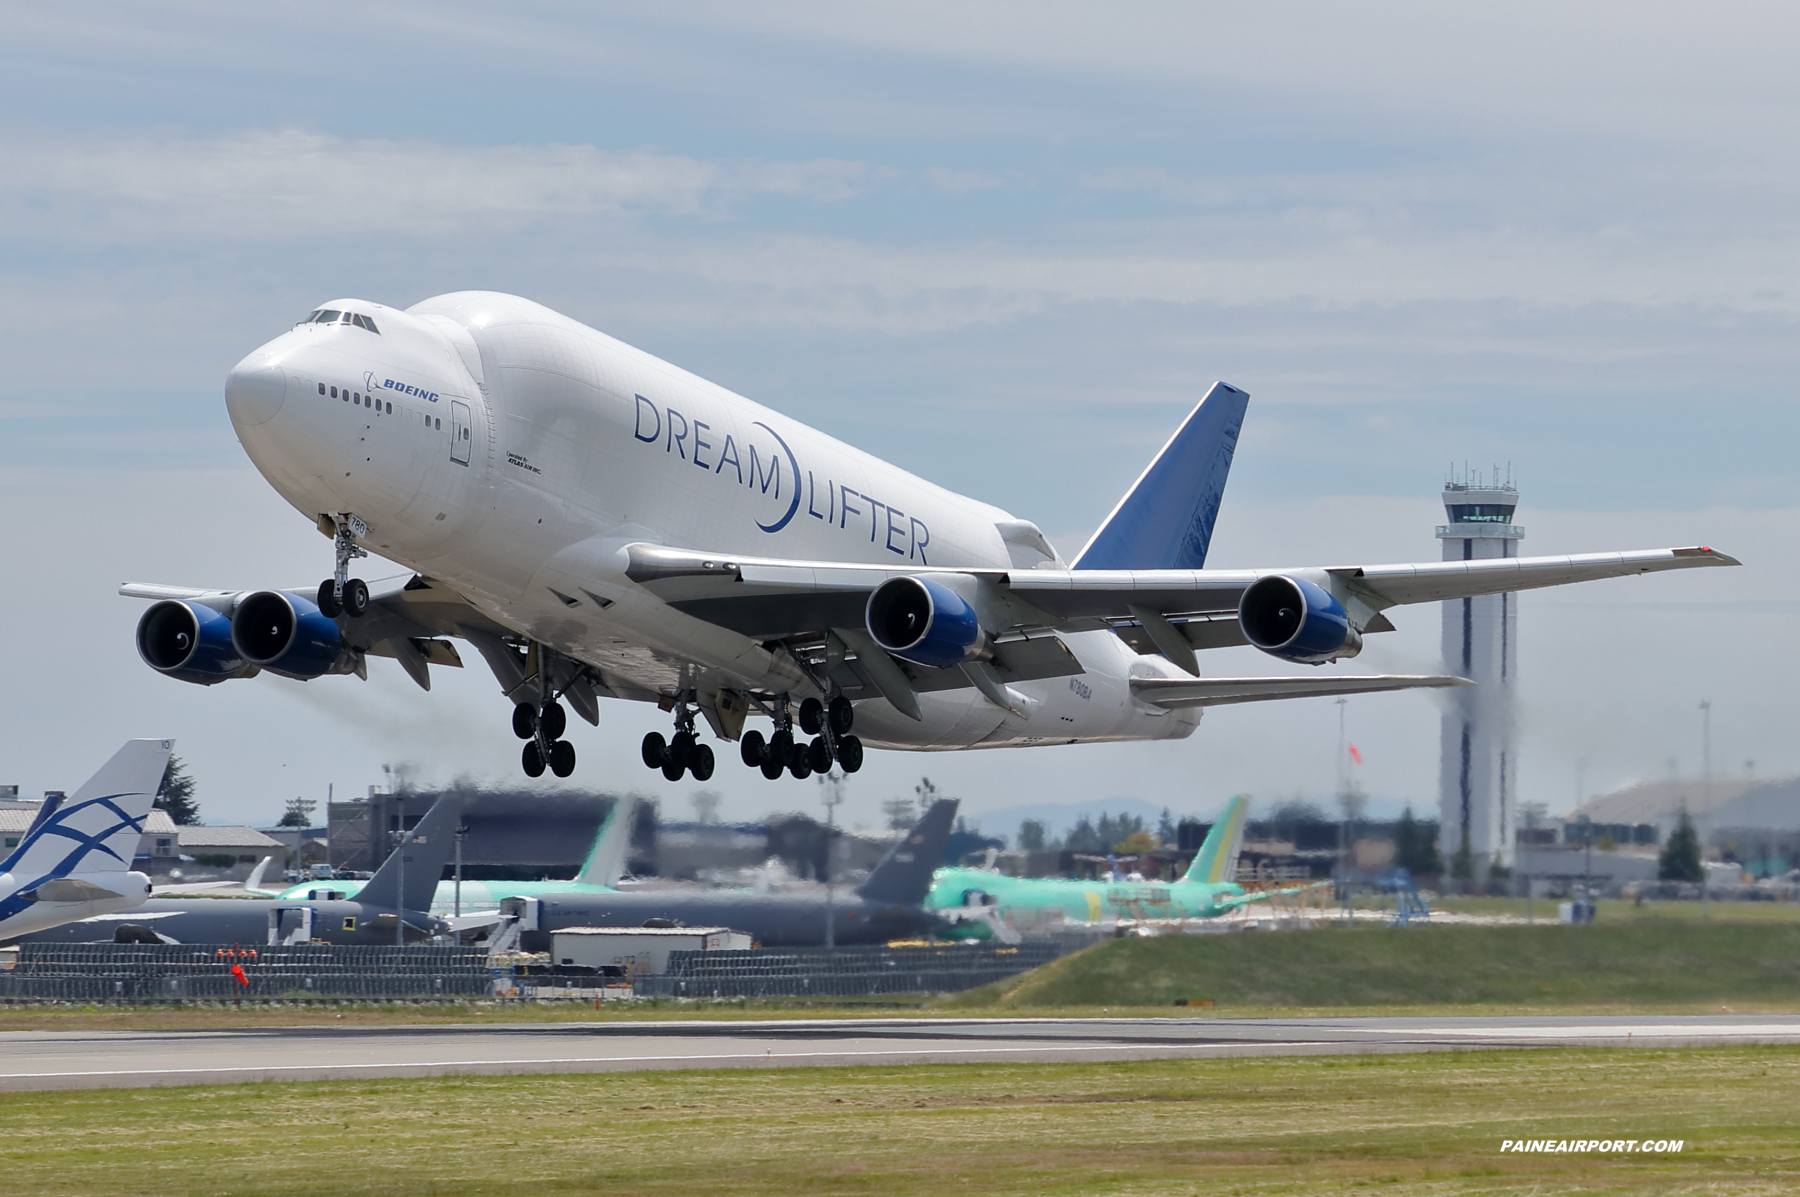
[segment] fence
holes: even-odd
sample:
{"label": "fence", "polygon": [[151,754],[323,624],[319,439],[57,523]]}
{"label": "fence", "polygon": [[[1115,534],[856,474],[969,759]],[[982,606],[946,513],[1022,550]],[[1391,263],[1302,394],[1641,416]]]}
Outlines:
{"label": "fence", "polygon": [[744,951],[672,951],[666,973],[635,978],[634,989],[636,996],[710,997],[840,997],[914,993],[958,992],[1001,980],[1047,963],[1085,944],[1071,938],[1070,942],[1033,942],[1007,947],[979,947],[962,944],[910,947],[861,947]]}
{"label": "fence", "polygon": [[[181,1001],[468,998],[493,996],[496,978],[511,971],[491,968],[484,948],[435,946],[394,947],[307,945],[244,948],[213,945],[27,944],[19,946],[14,967],[0,970],[0,1002],[160,1003]],[[1056,941],[1004,946],[855,947],[748,951],[688,951],[671,953],[667,973],[635,978],[629,991],[633,997],[850,997],[962,991],[1025,972],[1087,944],[1086,938],[1068,936]],[[519,996],[564,998],[575,977],[519,977]],[[619,995],[582,992],[583,998]]]}
{"label": "fence", "polygon": [[220,945],[20,944],[15,967],[0,972],[0,1001],[157,1002],[193,1000],[343,998],[391,999],[487,996],[493,991],[493,976],[482,948],[431,946],[392,947],[309,945],[246,948]]}

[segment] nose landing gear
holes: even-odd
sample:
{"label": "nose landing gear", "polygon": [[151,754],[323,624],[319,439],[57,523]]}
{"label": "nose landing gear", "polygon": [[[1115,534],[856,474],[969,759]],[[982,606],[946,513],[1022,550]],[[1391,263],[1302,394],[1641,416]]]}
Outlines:
{"label": "nose landing gear", "polygon": [[672,782],[681,780],[685,773],[691,773],[696,781],[706,782],[713,774],[715,766],[714,752],[709,745],[699,742],[694,731],[694,711],[689,697],[685,695],[677,701],[675,708],[676,730],[672,738],[666,740],[660,732],[647,733],[642,743],[641,755],[646,767],[661,770],[665,778]]}
{"label": "nose landing gear", "polygon": [[367,551],[358,544],[358,539],[367,535],[368,527],[362,519],[351,512],[319,517],[322,529],[328,520],[334,528],[335,567],[333,577],[321,583],[317,593],[317,603],[322,613],[333,619],[342,613],[358,618],[367,612],[369,605],[368,587],[363,580],[348,577],[349,564],[353,558],[369,556]]}
{"label": "nose landing gear", "polygon": [[577,760],[572,743],[560,738],[566,729],[567,717],[563,707],[552,699],[538,709],[525,702],[515,706],[512,725],[515,735],[527,741],[522,750],[521,764],[526,774],[532,778],[541,777],[547,766],[559,779],[572,775]]}

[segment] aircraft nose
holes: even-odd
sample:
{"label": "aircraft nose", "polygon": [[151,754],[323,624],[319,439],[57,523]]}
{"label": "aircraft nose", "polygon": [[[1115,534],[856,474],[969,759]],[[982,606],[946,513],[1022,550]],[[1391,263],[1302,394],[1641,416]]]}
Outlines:
{"label": "aircraft nose", "polygon": [[280,366],[268,364],[266,356],[258,352],[242,360],[228,373],[225,389],[228,410],[234,423],[240,425],[258,425],[268,422],[278,413],[285,399],[287,382],[285,372]]}

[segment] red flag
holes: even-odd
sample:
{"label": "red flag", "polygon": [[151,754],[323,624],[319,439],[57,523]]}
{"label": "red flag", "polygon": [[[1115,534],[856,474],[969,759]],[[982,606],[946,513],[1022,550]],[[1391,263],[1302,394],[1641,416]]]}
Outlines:
{"label": "red flag", "polygon": [[1359,765],[1363,763],[1363,759],[1359,751],[1352,742],[1348,747],[1349,753],[1352,759]]}
{"label": "red flag", "polygon": [[241,964],[233,964],[230,970],[231,974],[235,977],[242,986],[248,987],[249,983],[246,973]]}

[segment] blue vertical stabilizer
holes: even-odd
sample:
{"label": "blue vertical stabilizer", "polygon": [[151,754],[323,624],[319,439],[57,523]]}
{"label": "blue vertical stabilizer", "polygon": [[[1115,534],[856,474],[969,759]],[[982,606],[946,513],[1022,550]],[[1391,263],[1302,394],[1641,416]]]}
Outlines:
{"label": "blue vertical stabilizer", "polygon": [[1221,382],[1215,383],[1124,496],[1075,561],[1073,569],[1198,569],[1203,567],[1249,398],[1247,393]]}

